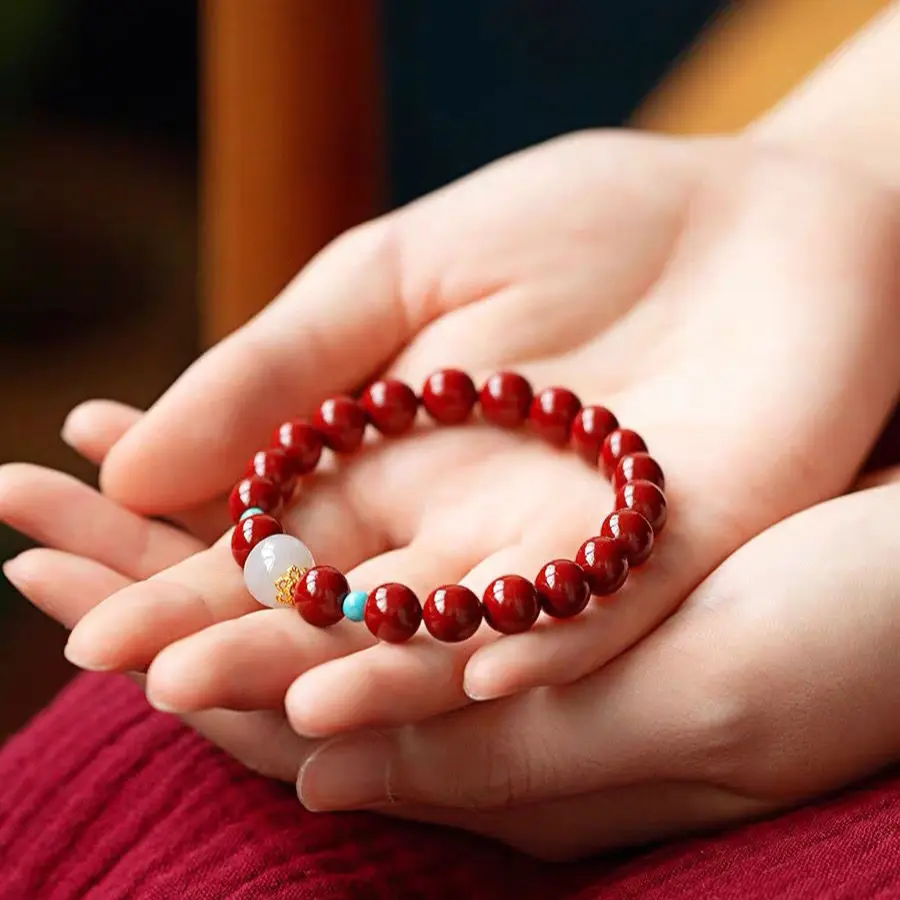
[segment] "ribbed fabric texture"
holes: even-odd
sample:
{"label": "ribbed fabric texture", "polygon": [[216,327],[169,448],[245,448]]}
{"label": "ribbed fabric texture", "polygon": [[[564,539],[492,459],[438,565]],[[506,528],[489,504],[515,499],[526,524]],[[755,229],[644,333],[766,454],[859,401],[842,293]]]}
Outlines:
{"label": "ribbed fabric texture", "polygon": [[120,678],[89,675],[78,678],[44,713],[0,751],[0,899],[5,900],[119,900],[126,897],[153,900],[296,898],[417,898],[614,900],[755,900],[823,900],[900,897],[900,779],[895,775],[803,810],[713,837],[677,842],[650,852],[571,866],[542,865],[491,843],[459,833],[362,814],[312,815],[301,809],[291,788],[254,776],[173,719],[151,711],[137,688]]}

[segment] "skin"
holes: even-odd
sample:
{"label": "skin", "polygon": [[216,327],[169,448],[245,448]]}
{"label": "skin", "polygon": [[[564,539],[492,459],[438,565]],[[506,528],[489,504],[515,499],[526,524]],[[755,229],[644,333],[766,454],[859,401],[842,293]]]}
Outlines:
{"label": "skin", "polygon": [[[885,525],[900,498],[900,472],[881,473],[861,490],[791,517],[744,545],[694,591],[679,611],[636,648],[574,686],[525,693],[413,725],[319,742],[298,737],[281,712],[209,710],[181,715],[183,720],[258,772],[298,783],[302,799],[312,808],[368,808],[396,816],[451,825],[494,837],[541,858],[559,860],[769,814],[868,774],[895,758],[900,745],[900,728],[893,713],[900,698],[895,647],[900,634],[896,597],[900,579],[900,536]],[[0,509],[7,521],[46,544],[6,564],[6,575],[40,608],[70,629],[110,592],[192,553],[200,542],[180,529],[130,513],[70,477],[22,464],[0,476]],[[72,442],[91,459],[104,452],[104,440],[93,437],[132,425],[138,414],[114,404],[94,403],[80,410]],[[112,528],[124,539],[116,545],[105,538]]]}
{"label": "skin", "polygon": [[[527,634],[497,640],[487,629],[465,644],[450,647],[422,638],[403,648],[372,644],[364,629],[344,623],[324,634],[296,619],[256,610],[224,541],[108,598],[80,622],[69,639],[68,658],[87,669],[149,669],[151,700],[168,710],[280,708],[286,696],[301,734],[321,736],[364,726],[397,725],[531,687],[575,681],[609,662],[664,620],[715,567],[753,535],[798,510],[845,491],[892,408],[900,375],[892,237],[900,227],[897,209],[876,184],[828,164],[739,141],[685,142],[610,133],[578,135],[513,158],[331,247],[262,317],[205,356],[113,450],[103,470],[104,488],[132,508],[168,513],[161,489],[183,504],[205,501],[227,487],[253,447],[266,443],[273,424],[347,382],[324,385],[306,367],[340,376],[340,358],[371,357],[373,368],[402,345],[388,372],[416,384],[443,362],[483,374],[503,367],[520,370],[536,384],[567,384],[587,401],[602,401],[644,436],[666,471],[673,516],[657,553],[616,600],[568,622],[545,623]],[[364,590],[394,579],[408,584],[423,597],[435,585],[460,581],[480,594],[494,577],[511,572],[533,577],[546,559],[572,555],[613,505],[607,483],[576,458],[520,436],[478,426],[462,429],[422,429],[410,439],[380,443],[309,488],[288,516],[288,530],[303,537],[317,560],[349,571],[350,585]],[[340,296],[357,297],[371,285],[359,344],[341,330],[362,327],[340,307]],[[314,335],[327,333],[332,319],[338,335],[317,345]],[[261,375],[255,374],[261,346],[269,347]],[[318,346],[318,353],[296,353],[297,343]]]}
{"label": "skin", "polygon": [[[350,234],[323,253],[260,318],[206,356],[140,422],[118,406],[82,407],[67,424],[68,439],[99,460],[110,446],[95,435],[122,433],[103,465],[104,499],[51,473],[20,466],[0,470],[0,516],[49,546],[10,563],[9,574],[28,596],[74,629],[67,653],[85,668],[146,669],[150,702],[175,712],[256,770],[297,781],[302,801],[311,809],[366,808],[469,828],[546,858],[561,858],[769,813],[873,771],[896,754],[892,677],[898,557],[886,522],[898,497],[893,484],[824,503],[847,490],[897,396],[896,201],[886,170],[895,153],[866,153],[867,166],[852,164],[853,140],[831,141],[828,160],[797,138],[796,121],[815,136],[822,96],[814,91],[738,140],[674,141],[614,133],[581,134],[512,158],[405,210]],[[416,382],[443,363],[480,373],[515,367],[538,384],[564,383],[643,433],[668,474],[673,514],[659,553],[616,602],[522,636],[445,647],[423,640],[402,648],[373,646],[361,629],[313,630],[285,611],[253,611],[224,543],[206,544],[223,525],[219,496],[276,422],[385,371]],[[532,576],[544,559],[572,554],[610,506],[608,488],[577,460],[515,437],[476,427],[432,432],[377,447],[320,479],[288,517],[319,559],[350,570],[354,588],[397,578],[420,590],[458,579],[478,590],[506,571]],[[172,514],[197,530],[196,538],[138,514]]]}

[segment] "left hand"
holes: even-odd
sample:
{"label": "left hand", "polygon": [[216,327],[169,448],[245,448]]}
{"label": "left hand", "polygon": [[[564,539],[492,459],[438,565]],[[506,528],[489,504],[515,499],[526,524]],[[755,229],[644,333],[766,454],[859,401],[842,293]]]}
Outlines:
{"label": "left hand", "polygon": [[[206,711],[181,718],[247,765],[269,776],[298,781],[303,801],[312,809],[371,808],[391,815],[451,825],[491,836],[539,857],[562,859],[737,821],[789,806],[878,769],[900,751],[900,722],[893,713],[900,698],[900,662],[895,652],[900,629],[900,534],[886,526],[900,497],[900,474],[887,485],[816,506],[772,528],[736,552],[697,589],[678,613],[645,641],[596,674],[568,687],[538,690],[475,706],[399,730],[312,742],[297,737],[279,712]],[[12,581],[41,608],[70,627],[113,589],[194,552],[195,539],[159,523],[150,523],[54,473],[29,468],[0,477],[0,517],[55,548],[29,551],[8,567]],[[115,418],[121,431],[133,423],[133,413],[106,407],[93,409],[94,420]],[[98,461],[107,442],[84,439],[81,446]],[[287,714],[297,720],[296,695],[287,695]],[[102,539],[108,527],[117,528],[118,545]],[[203,511],[193,512],[192,525],[203,522]],[[68,518],[48,512],[66,507]]]}

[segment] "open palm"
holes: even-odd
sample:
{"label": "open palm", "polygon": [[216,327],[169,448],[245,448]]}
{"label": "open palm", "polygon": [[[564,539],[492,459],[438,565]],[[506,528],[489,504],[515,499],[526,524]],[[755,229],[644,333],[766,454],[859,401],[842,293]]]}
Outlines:
{"label": "open palm", "polygon": [[[603,133],[574,137],[521,155],[350,235],[325,252],[265,314],[203,358],[115,448],[105,466],[103,484],[109,495],[140,512],[167,514],[217,498],[278,421],[310,410],[327,394],[352,388],[385,370],[416,385],[434,368],[451,364],[481,376],[500,368],[520,370],[538,387],[563,383],[588,403],[603,403],[643,435],[666,471],[672,516],[658,553],[619,596],[571,621],[543,623],[527,634],[501,638],[484,631],[465,644],[449,647],[421,638],[402,648],[378,644],[350,622],[320,633],[286,610],[257,610],[223,541],[114,594],[83,618],[69,644],[72,658],[92,668],[148,670],[152,700],[175,710],[279,708],[286,697],[294,726],[310,735],[420,720],[478,699],[579,679],[616,656],[662,621],[722,559],[768,525],[848,486],[892,405],[900,373],[892,243],[899,227],[889,199],[853,175],[737,141],[681,142]],[[285,520],[310,547],[318,561],[348,570],[352,586],[364,589],[386,581],[404,581],[422,596],[435,585],[460,581],[479,593],[494,577],[511,572],[533,577],[544,560],[571,555],[611,508],[609,488],[598,474],[570,455],[513,435],[477,426],[433,431],[378,445],[314,483]]]}

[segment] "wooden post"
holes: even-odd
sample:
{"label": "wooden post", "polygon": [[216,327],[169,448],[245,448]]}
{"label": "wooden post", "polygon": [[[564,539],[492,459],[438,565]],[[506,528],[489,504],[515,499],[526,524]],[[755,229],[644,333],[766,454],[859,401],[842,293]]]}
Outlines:
{"label": "wooden post", "polygon": [[376,0],[205,0],[200,5],[202,56],[201,143],[201,339],[205,346],[216,342],[260,310],[319,249],[343,230],[372,216],[380,209],[383,167],[381,85]]}

